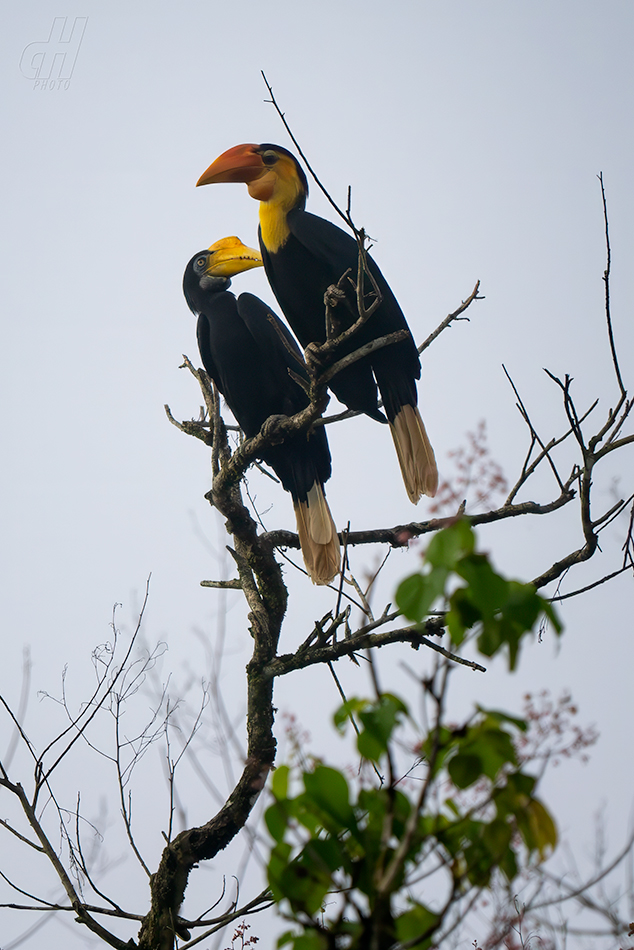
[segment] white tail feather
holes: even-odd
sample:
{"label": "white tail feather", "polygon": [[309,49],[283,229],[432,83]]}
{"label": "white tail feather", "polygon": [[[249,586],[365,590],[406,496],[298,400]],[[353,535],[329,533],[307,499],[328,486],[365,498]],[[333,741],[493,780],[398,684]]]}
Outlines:
{"label": "white tail feather", "polygon": [[434,453],[426,433],[424,425],[417,408],[410,405],[404,405],[401,409],[390,427],[408,497],[416,505],[423,494],[433,497],[436,493],[438,485],[438,473]]}
{"label": "white tail feather", "polygon": [[338,573],[340,568],[340,554],[339,541],[335,525],[321,485],[316,482],[308,493],[306,502],[300,502],[294,505],[299,539],[305,566],[314,584],[324,585],[330,583]]}
{"label": "white tail feather", "polygon": [[332,535],[337,533],[329,507],[326,501],[322,486],[315,482],[307,495],[307,505],[308,525],[311,537],[315,543],[325,545],[331,541]]}

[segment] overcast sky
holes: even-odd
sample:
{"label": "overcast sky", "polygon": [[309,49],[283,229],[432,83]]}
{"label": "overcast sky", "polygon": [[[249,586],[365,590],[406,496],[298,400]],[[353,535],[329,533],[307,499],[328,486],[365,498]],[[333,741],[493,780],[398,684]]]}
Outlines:
{"label": "overcast sky", "polygon": [[[556,392],[541,368],[572,375],[581,405],[599,397],[604,408],[616,400],[603,314],[604,235],[598,173],[603,171],[609,203],[613,254],[613,316],[626,386],[634,387],[634,331],[632,327],[634,12],[631,2],[473,0],[469,2],[282,2],[88,3],[70,8],[43,1],[5,8],[1,35],[3,332],[2,363],[2,693],[17,704],[23,646],[33,653],[33,698],[26,725],[35,742],[44,742],[47,711],[35,691],[58,693],[64,664],[81,697],[93,647],[108,638],[112,606],[119,601],[121,622],[129,628],[152,573],[145,637],[170,644],[160,672],[180,683],[190,668],[205,675],[201,630],[211,643],[217,635],[218,596],[198,583],[227,570],[224,531],[202,496],[209,488],[209,453],[166,422],[164,402],[179,419],[197,416],[200,397],[194,380],[178,366],[184,352],[196,361],[195,322],[180,292],[183,268],[194,252],[231,233],[255,246],[258,208],[242,185],[195,189],[197,177],[220,152],[240,142],[289,142],[259,75],[264,69],[297,136],[334,198],[344,205],[351,184],[354,215],[375,239],[374,252],[420,341],[471,292],[477,278],[486,298],[427,352],[419,391],[422,411],[443,475],[452,473],[448,454],[485,418],[492,452],[514,482],[528,442],[501,364],[507,365],[546,440],[565,423]],[[624,577],[561,609],[567,628],[559,651],[550,637],[527,650],[519,673],[510,676],[495,662],[485,685],[465,672],[456,714],[467,713],[472,699],[518,712],[525,691],[573,689],[582,722],[595,722],[603,735],[589,765],[563,768],[544,788],[565,836],[587,857],[596,807],[607,801],[610,848],[617,850],[628,830],[632,800],[631,735],[632,579]],[[428,503],[408,504],[387,430],[367,420],[329,429],[334,473],[326,489],[336,523],[360,529],[424,518]],[[505,572],[528,580],[581,541],[573,511],[528,524],[491,527],[480,536]],[[278,687],[277,702],[318,736],[327,677],[322,670]],[[289,651],[307,635],[310,622],[333,606],[331,596],[290,571],[293,599],[282,647]],[[256,473],[249,480],[267,526],[293,527],[291,500]],[[236,594],[228,616],[229,663],[239,697],[250,642]],[[633,489],[634,450],[596,479],[596,508]],[[564,583],[571,590],[618,566],[623,523],[603,535],[604,554]],[[394,552],[377,595],[377,606],[390,599],[398,579],[416,568],[418,553]],[[46,929],[49,947],[85,946],[86,935],[55,924]],[[52,62],[55,18],[66,18],[64,39],[75,29],[64,66]],[[274,301],[262,272],[236,278],[233,286]],[[0,915],[0,944],[14,938],[27,923]],[[556,489],[545,477],[522,497],[548,500]],[[163,843],[153,827],[146,830],[149,861],[155,863]],[[353,556],[360,575],[381,553],[362,549]],[[309,209],[330,218],[333,214],[313,186]],[[368,692],[362,674],[346,670],[350,692]],[[302,708],[310,685],[321,698],[315,709]],[[53,83],[44,84],[44,61],[51,64]],[[87,777],[78,773],[69,787],[83,788]],[[42,947],[42,932],[21,946]],[[209,816],[204,800],[191,820]]]}

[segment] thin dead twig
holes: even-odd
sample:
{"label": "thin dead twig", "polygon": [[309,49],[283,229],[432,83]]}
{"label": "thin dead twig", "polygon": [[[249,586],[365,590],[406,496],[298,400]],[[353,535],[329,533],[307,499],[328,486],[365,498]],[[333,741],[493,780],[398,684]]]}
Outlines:
{"label": "thin dead twig", "polygon": [[531,421],[527,410],[512,379],[503,363],[502,365],[503,370],[509,382],[518,401],[517,405],[520,412],[530,431],[532,439],[540,446],[542,453],[538,462],[526,472],[523,471],[524,478],[521,477],[516,486],[511,493],[508,500],[512,499],[522,485],[544,457],[548,460],[559,487],[562,493],[565,489],[553,460],[550,454],[550,450],[556,442],[551,441],[548,447],[545,445],[537,433]]}
{"label": "thin dead twig", "polygon": [[594,582],[579,589],[562,595],[558,594],[548,599],[552,602],[556,603],[585,593],[613,579],[626,571],[631,570],[631,565],[626,565]]}
{"label": "thin dead twig", "polygon": [[459,307],[454,311],[446,316],[445,318],[438,326],[425,340],[418,348],[418,353],[420,354],[431,345],[438,336],[452,323],[460,320],[469,321],[469,318],[460,316],[471,304],[475,300],[481,300],[486,298],[478,295],[480,284],[478,279],[473,290],[467,299],[463,301]]}
{"label": "thin dead twig", "polygon": [[[43,784],[47,783],[52,773],[72,747],[84,734],[89,725],[112,694],[115,686],[127,668],[126,664],[131,655],[142,625],[144,615],[148,601],[151,575],[147,580],[144,598],[135,629],[131,638],[130,643],[122,661],[112,680],[107,686],[102,697],[97,700],[99,692],[106,682],[110,667],[114,659],[114,652],[99,683],[90,700],[84,707],[78,717],[46,747],[37,759],[36,770],[37,774],[33,802],[34,807]],[[44,757],[50,749],[73,729],[77,730],[52,765],[44,770]],[[80,722],[85,715],[85,720]]]}
{"label": "thin dead twig", "polygon": [[228,580],[203,580],[200,582],[200,586],[210,588],[221,589],[242,590],[242,584],[240,580],[236,578]]}
{"label": "thin dead twig", "polygon": [[270,96],[269,102],[273,105],[298,152],[315,182],[333,208],[336,212],[356,234],[356,229],[349,215],[343,212],[336,203],[318,177],[293,133],[274,95],[272,87],[268,81],[264,71],[260,71]]}
{"label": "thin dead twig", "polygon": [[613,364],[617,380],[622,397],[626,397],[626,391],[623,384],[616,349],[613,332],[610,308],[610,290],[611,254],[608,219],[607,204],[602,171],[597,177],[600,183],[604,218],[604,226],[606,249],[606,266],[603,277],[605,288],[605,311],[608,334]]}

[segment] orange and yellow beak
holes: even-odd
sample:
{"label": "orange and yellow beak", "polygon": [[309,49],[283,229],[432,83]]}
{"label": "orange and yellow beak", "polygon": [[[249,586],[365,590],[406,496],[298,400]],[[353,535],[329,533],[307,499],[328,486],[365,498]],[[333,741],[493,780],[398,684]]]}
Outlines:
{"label": "orange and yellow beak", "polygon": [[197,186],[214,183],[237,182],[251,183],[268,170],[257,151],[258,146],[253,144],[242,144],[229,149],[220,155],[209,167],[198,180]]}
{"label": "orange and yellow beak", "polygon": [[243,244],[237,236],[224,237],[209,247],[210,254],[207,272],[210,276],[230,278],[249,269],[263,266],[260,252]]}

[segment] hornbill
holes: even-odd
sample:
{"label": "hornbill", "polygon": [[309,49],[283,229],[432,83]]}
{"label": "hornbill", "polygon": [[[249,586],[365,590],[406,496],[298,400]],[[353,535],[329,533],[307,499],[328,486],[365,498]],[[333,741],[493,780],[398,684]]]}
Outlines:
{"label": "hornbill", "polygon": [[[264,265],[271,287],[292,329],[304,348],[313,343],[322,344],[326,338],[324,296],[330,285],[336,285],[348,270],[355,279],[358,271],[358,245],[354,238],[330,222],[304,210],[309,188],[305,174],[293,155],[281,146],[244,144],[230,149],[218,157],[202,175],[196,185],[224,182],[245,182],[252,197],[260,201],[260,243]],[[378,406],[377,385],[383,400],[408,496],[416,504],[423,493],[433,497],[437,490],[438,476],[434,454],[417,407],[416,381],[421,373],[418,352],[399,304],[376,264],[368,254],[367,264],[381,295],[382,303],[362,327],[337,352],[337,360],[370,341],[399,330],[408,330],[407,338],[377,350],[339,372],[328,384],[338,399],[352,409],[363,412],[380,422],[386,421]],[[358,319],[357,298],[353,280],[345,278],[345,298],[335,311],[343,331]],[[363,295],[375,296],[366,277]]]}
{"label": "hornbill", "polygon": [[[289,416],[303,409],[310,403],[306,392],[289,374],[289,368],[295,375],[307,377],[301,353],[287,329],[260,299],[246,292],[237,298],[228,290],[232,276],[263,264],[259,252],[246,246],[236,237],[227,237],[198,253],[188,262],[183,279],[184,296],[191,310],[198,315],[197,336],[200,353],[205,369],[223,396],[246,437],[254,437],[269,416],[282,414]],[[324,426],[290,437],[262,453],[262,458],[277,474],[285,490],[291,493],[303,558],[309,575],[315,584],[327,584],[337,575],[340,563],[339,540],[323,487],[331,474],[331,458]]]}

